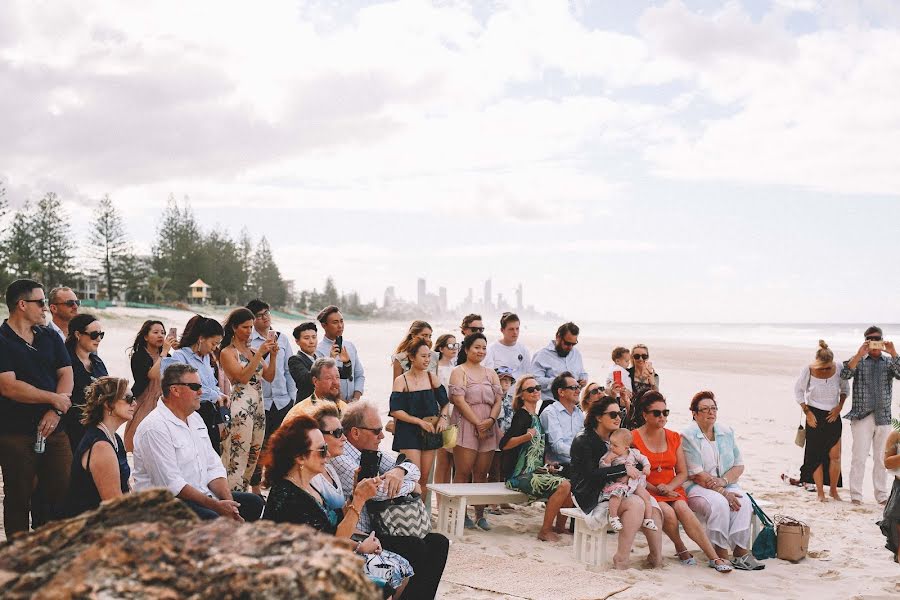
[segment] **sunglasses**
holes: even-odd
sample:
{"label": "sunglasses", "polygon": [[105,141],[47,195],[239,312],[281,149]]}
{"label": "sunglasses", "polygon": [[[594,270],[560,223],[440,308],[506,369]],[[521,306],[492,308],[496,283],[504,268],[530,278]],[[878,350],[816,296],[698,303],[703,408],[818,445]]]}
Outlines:
{"label": "sunglasses", "polygon": [[176,382],[169,385],[171,386],[184,386],[189,388],[195,392],[201,391],[203,385],[199,383]]}
{"label": "sunglasses", "polygon": [[105,335],[105,332],[101,331],[95,331],[90,333],[86,332],[79,332],[83,335],[89,336],[91,340],[103,339]]}
{"label": "sunglasses", "polygon": [[461,346],[461,344],[457,342],[453,343],[451,343],[444,346],[448,349],[453,350],[458,350]]}
{"label": "sunglasses", "polygon": [[522,388],[522,392],[529,393],[533,393],[541,390],[541,386],[530,386],[528,387]]}
{"label": "sunglasses", "polygon": [[319,454],[321,458],[325,458],[327,456],[328,450],[327,444],[326,444],[317,449],[312,449],[311,452]]}
{"label": "sunglasses", "polygon": [[329,435],[337,439],[341,439],[344,435],[344,429],[340,427],[330,431],[322,430],[320,431],[325,435]]}
{"label": "sunglasses", "polygon": [[866,341],[882,341],[882,336],[874,335],[873,335],[865,337]]}
{"label": "sunglasses", "polygon": [[670,413],[670,409],[666,409],[662,410],[648,410],[643,412],[646,414],[651,414],[657,418],[663,416],[667,417]]}
{"label": "sunglasses", "polygon": [[560,343],[564,346],[568,347],[572,347],[578,344],[578,341],[570,342],[566,340],[562,339]]}
{"label": "sunglasses", "polygon": [[41,299],[23,300],[23,301],[27,303],[33,303],[38,304],[43,307],[46,307],[48,304],[46,299],[44,298],[45,299]]}
{"label": "sunglasses", "polygon": [[588,393],[588,395],[592,396],[602,394],[605,390],[604,386],[591,389]]}
{"label": "sunglasses", "polygon": [[470,327],[468,328],[471,333],[482,333],[486,330],[485,329],[484,327]]}
{"label": "sunglasses", "polygon": [[700,413],[704,413],[717,412],[718,408],[715,406],[707,406],[709,407],[704,407],[698,408],[697,412]]}
{"label": "sunglasses", "polygon": [[383,427],[374,428],[364,427],[358,427],[356,428],[372,432],[376,436],[381,434],[383,430]]}
{"label": "sunglasses", "polygon": [[621,413],[618,411],[607,411],[609,412],[605,412],[600,416],[606,416],[610,418],[611,419],[621,419],[622,417]]}
{"label": "sunglasses", "polygon": [[78,300],[68,300],[66,301],[53,303],[58,306],[60,305],[64,305],[70,308],[76,307],[80,306],[80,301]]}
{"label": "sunglasses", "polygon": [[570,390],[577,391],[581,389],[581,385],[575,384],[577,385],[564,386],[560,389],[566,389]]}
{"label": "sunglasses", "polygon": [[649,359],[649,354],[642,354],[636,353],[632,355],[632,356],[634,360],[645,360]]}
{"label": "sunglasses", "polygon": [[133,395],[133,394],[130,393],[125,396],[122,400],[123,401],[130,405],[134,405],[136,403],[136,399]]}

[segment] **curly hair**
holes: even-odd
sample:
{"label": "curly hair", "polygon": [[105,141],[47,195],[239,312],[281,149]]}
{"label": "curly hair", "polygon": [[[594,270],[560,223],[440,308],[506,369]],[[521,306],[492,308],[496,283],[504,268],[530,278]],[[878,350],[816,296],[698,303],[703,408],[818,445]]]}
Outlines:
{"label": "curly hair", "polygon": [[82,407],[83,412],[80,422],[87,427],[95,426],[103,420],[104,410],[111,410],[117,401],[125,398],[129,383],[129,379],[108,376],[104,376],[97,379],[88,386],[85,391],[85,401]]}
{"label": "curly hair", "polygon": [[262,479],[263,487],[269,488],[278,481],[284,478],[296,463],[297,458],[308,455],[311,448],[309,432],[319,427],[316,420],[309,415],[303,414],[282,425],[271,435],[259,461],[263,472]]}

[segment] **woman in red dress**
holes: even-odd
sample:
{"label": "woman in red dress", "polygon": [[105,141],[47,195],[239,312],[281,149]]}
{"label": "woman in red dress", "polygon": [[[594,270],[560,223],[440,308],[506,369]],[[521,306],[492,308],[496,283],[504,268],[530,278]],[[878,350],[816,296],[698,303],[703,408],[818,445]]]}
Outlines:
{"label": "woman in red dress", "polygon": [[663,395],[656,391],[648,391],[641,397],[641,408],[645,424],[633,431],[633,445],[650,460],[651,473],[647,478],[647,489],[659,503],[664,517],[663,530],[674,544],[679,559],[686,565],[695,565],[696,561],[686,547],[679,533],[678,522],[682,525],[686,533],[708,557],[710,567],[721,573],[728,573],[733,569],[728,561],[718,557],[713,546],[706,535],[705,529],[688,506],[685,492],[681,486],[688,479],[688,472],[679,434],[665,428],[669,412]]}

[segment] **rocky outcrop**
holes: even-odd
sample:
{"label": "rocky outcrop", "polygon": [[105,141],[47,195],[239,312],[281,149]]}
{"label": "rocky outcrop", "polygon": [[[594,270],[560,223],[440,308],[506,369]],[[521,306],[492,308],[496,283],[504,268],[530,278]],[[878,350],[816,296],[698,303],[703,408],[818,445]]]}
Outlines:
{"label": "rocky outcrop", "polygon": [[164,489],[128,495],[104,504],[97,510],[67,520],[51,523],[31,534],[17,536],[0,549],[0,596],[11,599],[140,598],[166,599],[197,598],[235,599],[278,598],[319,599],[376,599],[382,596],[364,574],[361,560],[353,553],[351,544],[317,532],[307,527],[264,522],[238,524],[224,519],[200,522],[194,513]]}

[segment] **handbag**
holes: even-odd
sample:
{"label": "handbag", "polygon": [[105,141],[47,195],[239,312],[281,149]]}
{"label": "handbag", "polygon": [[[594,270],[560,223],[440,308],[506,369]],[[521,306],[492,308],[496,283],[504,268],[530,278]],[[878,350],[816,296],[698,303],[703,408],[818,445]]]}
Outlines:
{"label": "handbag", "polygon": [[[422,443],[422,450],[435,450],[443,447],[444,444],[443,433],[441,432],[430,433],[420,428],[419,433]],[[424,417],[423,420],[435,426],[439,423],[439,417],[435,416],[430,416],[428,417]]]}
{"label": "handbag", "polygon": [[792,517],[775,515],[777,542],[777,558],[797,563],[806,557],[811,530],[807,524]]}
{"label": "handbag", "polygon": [[458,425],[449,425],[442,433],[443,441],[443,448],[450,450],[456,446],[458,437],[459,429]]}
{"label": "handbag", "polygon": [[806,432],[805,428],[802,423],[798,428],[795,436],[794,443],[801,448],[805,447],[806,436]]}
{"label": "handbag", "polygon": [[745,493],[750,500],[754,513],[760,521],[763,527],[752,544],[752,553],[754,557],[760,560],[771,558],[775,558],[777,554],[777,534],[772,519],[762,510],[749,493]]}
{"label": "handbag", "polygon": [[408,495],[380,501],[369,500],[366,505],[374,529],[378,537],[387,536],[424,538],[431,530],[431,518],[419,494],[413,493]]}

